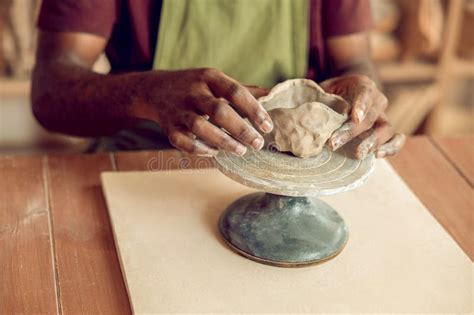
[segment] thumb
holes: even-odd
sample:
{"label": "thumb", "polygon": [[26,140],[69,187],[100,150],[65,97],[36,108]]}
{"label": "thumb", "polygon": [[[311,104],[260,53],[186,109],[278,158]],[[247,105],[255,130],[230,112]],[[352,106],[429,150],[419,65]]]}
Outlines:
{"label": "thumb", "polygon": [[269,90],[265,88],[256,86],[249,86],[247,85],[245,86],[253,96],[257,99],[268,94],[269,92]]}

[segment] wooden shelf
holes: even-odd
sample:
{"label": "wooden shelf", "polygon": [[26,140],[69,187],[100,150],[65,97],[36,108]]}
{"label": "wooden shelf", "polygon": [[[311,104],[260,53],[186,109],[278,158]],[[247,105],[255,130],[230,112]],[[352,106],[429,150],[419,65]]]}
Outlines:
{"label": "wooden shelf", "polygon": [[29,95],[31,86],[31,84],[30,80],[24,79],[26,80],[4,79],[0,79],[0,98],[6,97],[10,97],[19,96]]}
{"label": "wooden shelf", "polygon": [[474,61],[457,58],[452,62],[451,70],[450,68],[448,71],[450,70],[454,73],[452,74],[459,76],[469,78],[474,78]]}
{"label": "wooden shelf", "polygon": [[394,127],[397,132],[408,134],[414,133],[420,124],[425,118],[431,110],[439,97],[438,90],[436,84],[429,84],[414,88],[406,88],[398,89],[398,92],[392,93],[391,102],[387,110],[387,114]]}
{"label": "wooden shelf", "polygon": [[432,80],[436,77],[437,71],[437,65],[431,63],[415,62],[397,63],[392,63],[377,64],[377,68],[381,81],[385,83],[396,83],[400,82],[421,81],[427,81]]}

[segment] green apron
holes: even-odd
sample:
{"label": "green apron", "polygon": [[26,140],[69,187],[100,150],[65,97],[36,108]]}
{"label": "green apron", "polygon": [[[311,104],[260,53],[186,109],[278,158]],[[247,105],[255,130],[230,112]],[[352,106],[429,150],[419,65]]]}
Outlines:
{"label": "green apron", "polygon": [[[158,36],[153,68],[163,70],[173,70],[206,67],[216,68],[246,85],[255,85],[269,88],[281,81],[292,78],[304,77],[307,69],[309,0],[163,0]],[[109,151],[120,150],[160,149],[168,143],[165,136],[160,131],[158,125],[146,122],[133,130],[120,131],[115,137],[107,138],[106,147],[101,149]]]}
{"label": "green apron", "polygon": [[270,88],[280,81],[291,78],[304,77],[307,68],[308,16],[308,0],[164,0],[154,62],[154,69],[176,70],[189,68],[208,67],[216,68],[242,83]]}

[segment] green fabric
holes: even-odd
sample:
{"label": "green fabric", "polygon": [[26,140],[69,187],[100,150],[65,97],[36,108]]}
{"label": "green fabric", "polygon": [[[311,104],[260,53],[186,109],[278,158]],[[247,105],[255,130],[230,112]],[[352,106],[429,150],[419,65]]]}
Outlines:
{"label": "green fabric", "polygon": [[245,84],[271,87],[278,82],[287,79],[305,76],[308,56],[308,0],[164,0],[162,8],[154,65],[154,69],[171,70],[204,67],[213,67]]}
{"label": "green fabric", "polygon": [[[203,67],[212,67],[220,70],[244,84],[261,86],[269,88],[281,81],[292,78],[304,77],[307,69],[308,21],[308,0],[164,0],[163,3],[156,52],[154,62],[154,69],[163,69],[172,70]],[[156,123],[146,122],[134,128],[122,131],[113,137],[100,138],[91,146],[90,151],[115,151],[122,150],[161,149],[170,147],[166,137]]]}

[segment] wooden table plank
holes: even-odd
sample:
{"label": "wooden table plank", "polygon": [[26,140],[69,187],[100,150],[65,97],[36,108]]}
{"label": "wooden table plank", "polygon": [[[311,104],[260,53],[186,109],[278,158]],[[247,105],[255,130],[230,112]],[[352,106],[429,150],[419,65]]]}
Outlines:
{"label": "wooden table plank", "polygon": [[52,243],[49,225],[50,219],[46,192],[44,183],[43,162],[42,157],[4,157],[0,159],[0,301],[0,314],[55,314],[58,310],[56,297]]}
{"label": "wooden table plank", "polygon": [[48,181],[50,189],[50,202],[52,214],[53,232],[56,243],[57,263],[61,304],[61,308],[64,314],[115,314],[130,313],[130,307],[116,252],[108,214],[100,184],[100,172],[112,170],[112,164],[109,155],[63,155],[61,156],[50,156],[48,162]]}
{"label": "wooden table plank", "polygon": [[177,169],[181,169],[194,168],[198,169],[215,167],[215,163],[214,159],[207,157],[201,157],[184,153],[177,150],[166,150],[162,151],[152,151],[130,152],[118,152],[114,154],[117,168],[118,171],[153,171]]}
{"label": "wooden table plank", "polygon": [[453,136],[449,137],[443,136],[433,136],[432,139],[437,146],[447,157],[454,165],[463,176],[464,176],[471,186],[474,186],[474,135],[466,135],[462,136]]}
{"label": "wooden table plank", "polygon": [[470,186],[445,157],[433,144],[427,137],[416,137],[410,139],[402,151],[397,156],[389,158],[389,160],[397,172],[434,216],[451,235],[472,260],[474,260],[473,234],[474,228],[473,216],[474,202],[474,191]]}
{"label": "wooden table plank", "polygon": [[174,169],[179,167],[179,161],[183,155],[182,153],[176,150],[162,150],[164,151],[159,151],[119,152],[114,153],[114,156],[117,170],[122,171],[154,171],[166,169]]}

